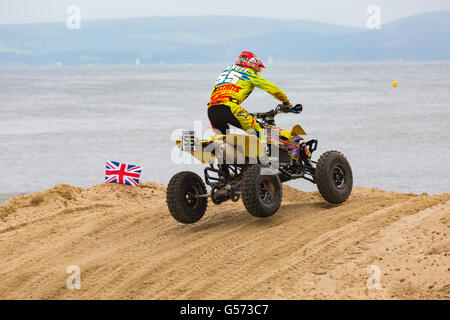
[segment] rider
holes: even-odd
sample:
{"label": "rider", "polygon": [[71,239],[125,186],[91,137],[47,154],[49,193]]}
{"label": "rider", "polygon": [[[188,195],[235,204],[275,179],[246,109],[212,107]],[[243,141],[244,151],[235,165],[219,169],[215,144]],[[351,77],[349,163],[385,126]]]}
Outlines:
{"label": "rider", "polygon": [[208,104],[208,117],[215,134],[226,134],[230,124],[245,131],[259,135],[260,130],[264,130],[250,113],[240,105],[252,92],[255,87],[261,88],[283,103],[282,111],[288,112],[292,107],[287,97],[279,87],[268,81],[258,74],[264,66],[259,58],[254,54],[244,50],[239,56],[237,61],[231,66],[224,70],[217,79]]}

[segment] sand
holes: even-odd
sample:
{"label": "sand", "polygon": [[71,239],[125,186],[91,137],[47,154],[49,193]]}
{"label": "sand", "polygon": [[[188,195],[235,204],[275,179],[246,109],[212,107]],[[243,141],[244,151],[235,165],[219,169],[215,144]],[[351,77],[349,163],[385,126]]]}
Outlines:
{"label": "sand", "polygon": [[[86,189],[67,185],[58,185],[46,191],[17,197],[0,206],[0,299],[7,299],[450,299],[450,194],[428,195],[405,194],[358,187],[346,203],[339,206],[328,205],[317,192],[302,192],[284,185],[284,199],[281,209],[271,218],[259,219],[248,214],[241,203],[226,203],[216,206],[210,202],[204,218],[194,225],[182,225],[172,218],[165,205],[165,186],[152,183],[144,183],[137,187],[109,184],[97,185]],[[80,266],[81,274],[81,290],[66,288],[67,268],[72,265]]]}

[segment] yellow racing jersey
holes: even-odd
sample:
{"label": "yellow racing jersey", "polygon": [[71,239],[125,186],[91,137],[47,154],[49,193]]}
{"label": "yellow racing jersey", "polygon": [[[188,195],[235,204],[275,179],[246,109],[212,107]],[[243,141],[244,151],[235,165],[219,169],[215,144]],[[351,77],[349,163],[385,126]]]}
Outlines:
{"label": "yellow racing jersey", "polygon": [[219,76],[216,81],[208,106],[219,105],[229,105],[227,106],[239,105],[251,94],[255,87],[257,87],[264,90],[283,103],[288,103],[289,101],[287,97],[279,87],[272,83],[266,80],[261,76],[255,73],[253,69],[244,67],[237,65],[232,65],[223,71]]}

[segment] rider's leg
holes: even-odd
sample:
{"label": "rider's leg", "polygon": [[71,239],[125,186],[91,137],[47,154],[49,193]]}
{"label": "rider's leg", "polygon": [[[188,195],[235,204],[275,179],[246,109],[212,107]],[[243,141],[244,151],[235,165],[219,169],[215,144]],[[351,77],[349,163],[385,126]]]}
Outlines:
{"label": "rider's leg", "polygon": [[256,120],[247,110],[236,104],[233,104],[233,106],[223,105],[218,105],[209,107],[208,112],[208,116],[213,130],[219,130],[222,134],[226,134],[226,132],[229,128],[228,123],[238,128],[242,129],[251,134],[257,135],[261,140],[265,141],[264,129],[260,125]]}
{"label": "rider's leg", "polygon": [[240,125],[240,128],[250,133],[255,130],[255,134],[262,129],[260,125],[256,120],[247,110],[240,106],[236,104],[232,104],[234,105],[229,107],[233,115],[238,121]]}
{"label": "rider's leg", "polygon": [[262,141],[266,141],[264,130],[252,115],[244,108],[236,104],[234,106],[230,106],[230,109],[234,116],[238,121],[240,125],[240,128],[251,134],[257,135]]}
{"label": "rider's leg", "polygon": [[[208,112],[208,116],[213,130],[220,130],[222,134],[229,134],[226,132],[229,128],[228,123],[236,127],[244,130],[249,133],[257,136],[264,145],[267,140],[266,135],[264,130],[252,115],[247,111],[243,108],[238,105],[234,108],[227,105],[209,106]],[[259,155],[259,148],[260,144],[255,144],[256,149],[251,149],[254,151],[258,150]]]}

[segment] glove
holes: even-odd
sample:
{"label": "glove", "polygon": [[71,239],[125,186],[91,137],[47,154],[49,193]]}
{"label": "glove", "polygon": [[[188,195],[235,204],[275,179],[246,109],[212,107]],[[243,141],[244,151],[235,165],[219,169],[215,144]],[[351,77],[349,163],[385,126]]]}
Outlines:
{"label": "glove", "polygon": [[303,109],[302,105],[300,104],[298,104],[293,107],[292,108],[290,111],[291,112],[297,114],[301,113]]}
{"label": "glove", "polygon": [[292,108],[292,104],[290,102],[286,102],[285,104],[284,102],[280,109],[283,112],[290,112]]}

